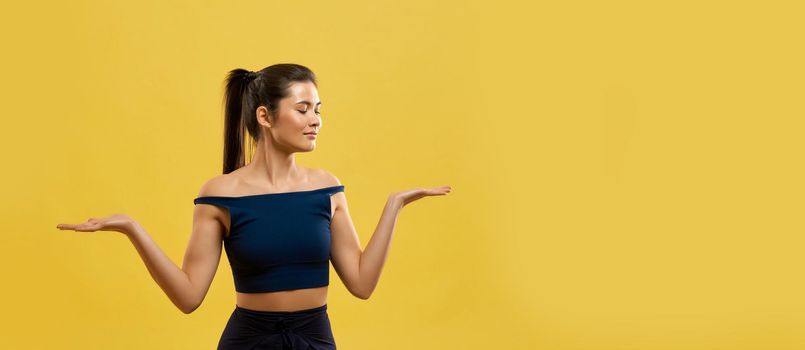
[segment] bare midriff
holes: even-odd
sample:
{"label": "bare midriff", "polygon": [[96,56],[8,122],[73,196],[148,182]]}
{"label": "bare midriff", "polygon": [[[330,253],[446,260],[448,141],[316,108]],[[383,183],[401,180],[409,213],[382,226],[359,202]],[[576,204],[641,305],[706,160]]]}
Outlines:
{"label": "bare midriff", "polygon": [[328,285],[323,287],[261,293],[243,293],[237,292],[237,306],[247,309],[263,311],[295,311],[315,308],[326,304],[327,297]]}

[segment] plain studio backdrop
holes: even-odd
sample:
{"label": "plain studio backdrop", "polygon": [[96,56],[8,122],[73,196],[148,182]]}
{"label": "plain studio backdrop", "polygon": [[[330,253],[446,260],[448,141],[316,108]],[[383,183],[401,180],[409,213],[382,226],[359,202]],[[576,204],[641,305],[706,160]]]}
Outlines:
{"label": "plain studio backdrop", "polygon": [[299,164],[331,170],[343,183],[363,248],[370,238],[390,191],[451,184],[451,195],[421,200],[403,208],[379,286],[368,301],[351,296],[332,270],[328,305],[337,344],[348,349],[805,349],[805,304],[803,216],[804,12],[800,2],[670,1],[412,1],[257,1],[249,2],[129,1],[13,2],[0,11],[2,46],[2,196],[0,349],[213,349],[235,303],[232,277],[224,255],[205,302],[191,315],[181,313],[154,282],[129,240],[115,232],[84,233],[58,230],[54,226],[122,212],[138,220],[172,260],[180,266],[190,234],[194,198],[203,182],[221,172],[223,146],[222,84],[229,69],[258,70],[275,63],[300,63],[317,73],[324,122],[315,152],[296,155]]}

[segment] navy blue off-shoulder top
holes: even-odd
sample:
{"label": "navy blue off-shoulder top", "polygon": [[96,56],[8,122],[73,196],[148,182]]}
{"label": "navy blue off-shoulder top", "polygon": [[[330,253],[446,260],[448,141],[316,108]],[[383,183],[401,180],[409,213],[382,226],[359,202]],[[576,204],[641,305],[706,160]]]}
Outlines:
{"label": "navy blue off-shoulder top", "polygon": [[223,196],[202,196],[194,199],[194,204],[209,204],[226,208],[230,216],[230,232],[224,239],[224,246],[232,271],[236,291],[243,293],[256,293],[319,287],[329,285],[331,203],[330,196],[345,189],[343,184],[311,190],[249,195],[233,197]]}

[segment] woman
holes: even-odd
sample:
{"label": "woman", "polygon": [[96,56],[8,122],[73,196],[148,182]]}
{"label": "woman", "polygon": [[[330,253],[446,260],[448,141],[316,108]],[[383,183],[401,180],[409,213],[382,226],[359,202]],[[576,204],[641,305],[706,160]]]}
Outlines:
{"label": "woman", "polygon": [[[302,167],[295,162],[294,153],[314,151],[322,121],[315,74],[306,67],[295,64],[276,64],[255,72],[236,68],[228,73],[225,97],[225,129],[223,174],[205,182],[194,200],[193,229],[181,270],[170,260],[137,222],[122,213],[103,218],[92,218],[81,224],[59,224],[56,228],[80,231],[116,231],[126,234],[134,245],[153,278],[177,307],[184,313],[191,313],[202,303],[217,269],[223,244],[232,269],[236,292],[236,305],[220,337],[218,349],[336,349],[326,309],[329,280],[329,260],[350,293],[361,299],[368,299],[376,287],[388,253],[397,216],[405,205],[426,196],[447,195],[452,189],[448,186],[425,189],[420,188],[391,193],[372,237],[363,252],[349,213],[344,188],[338,178],[326,170]],[[244,129],[256,147],[252,160],[245,166]]]}

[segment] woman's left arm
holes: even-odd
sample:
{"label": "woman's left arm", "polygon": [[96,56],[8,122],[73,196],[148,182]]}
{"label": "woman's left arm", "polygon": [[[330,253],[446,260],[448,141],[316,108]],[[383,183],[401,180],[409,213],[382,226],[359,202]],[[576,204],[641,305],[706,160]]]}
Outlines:
{"label": "woman's left arm", "polygon": [[359,239],[350,216],[345,193],[341,192],[333,195],[335,210],[331,224],[331,258],[334,268],[350,293],[361,299],[368,299],[377,285],[390,248],[394,228],[399,213],[404,206],[426,196],[447,195],[451,190],[451,186],[441,186],[434,188],[420,188],[402,191],[390,194],[375,230],[364,251],[361,251]]}

